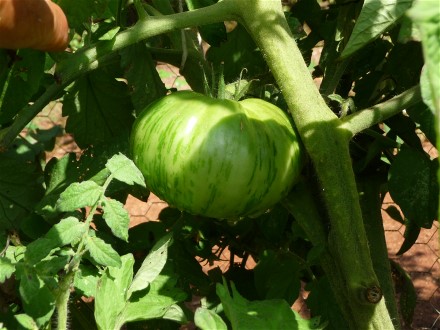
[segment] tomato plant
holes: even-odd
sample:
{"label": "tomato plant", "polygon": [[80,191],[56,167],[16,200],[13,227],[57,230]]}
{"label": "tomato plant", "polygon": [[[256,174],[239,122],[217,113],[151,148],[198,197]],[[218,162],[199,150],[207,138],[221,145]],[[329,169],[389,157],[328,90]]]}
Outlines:
{"label": "tomato plant", "polygon": [[257,99],[247,99],[240,102],[229,100],[217,100],[192,92],[178,92],[165,97],[149,106],[139,115],[132,132],[131,143],[132,158],[144,175],[149,189],[171,205],[193,214],[216,218],[231,219],[247,215],[255,216],[263,213],[285,197],[300,174],[301,164],[300,144],[287,115],[270,103]]}
{"label": "tomato plant", "polygon": [[[404,268],[389,261],[381,214],[382,203],[388,192],[403,213],[389,207],[386,211],[405,226],[405,239],[398,253],[403,254],[415,244],[422,229],[431,227],[438,218],[438,158],[425,147],[436,144],[439,119],[439,43],[440,15],[436,3],[389,0],[368,1],[190,0],[161,1],[85,0],[32,1],[32,13],[41,7],[46,16],[29,15],[30,0],[0,0],[0,92],[0,328],[50,329],[55,322],[57,328],[112,329],[146,327],[165,329],[196,326],[201,329],[399,329],[411,325],[418,294]],[[124,205],[128,195],[146,201],[151,189],[171,204],[154,219],[134,226]],[[166,85],[158,63],[167,63],[175,67],[193,92],[182,92]],[[82,152],[46,158],[61,133],[72,136]],[[309,293],[306,303],[311,317],[306,319],[291,309],[303,286]],[[52,109],[60,109],[66,122],[49,128],[35,118],[42,112],[51,119]],[[227,249],[230,267],[207,270],[201,265],[219,262]],[[70,33],[64,23],[53,25],[62,15],[60,7],[66,15]],[[35,27],[38,17],[48,17],[47,25]],[[29,18],[18,21],[11,8]],[[255,260],[255,267],[248,268],[247,260]]]}

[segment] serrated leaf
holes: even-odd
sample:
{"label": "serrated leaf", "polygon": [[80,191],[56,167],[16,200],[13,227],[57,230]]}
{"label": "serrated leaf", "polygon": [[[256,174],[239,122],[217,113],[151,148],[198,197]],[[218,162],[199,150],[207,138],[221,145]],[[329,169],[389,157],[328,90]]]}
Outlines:
{"label": "serrated leaf", "polygon": [[346,58],[378,37],[401,18],[407,10],[411,7],[413,0],[365,0],[360,14],[357,20],[349,40],[341,55],[341,58]]}
{"label": "serrated leaf", "polygon": [[[45,52],[27,49],[20,49],[11,62],[13,63],[9,70],[4,70],[8,73],[0,77],[0,125],[10,122],[17,113],[20,110],[26,106],[33,96],[38,90],[40,86],[40,82],[44,74]],[[18,96],[17,91],[21,91]]]}
{"label": "serrated leaf", "polygon": [[59,211],[67,212],[72,211],[88,206],[94,206],[98,201],[101,197],[104,189],[93,181],[84,181],[80,183],[76,182],[71,184],[60,196],[57,202],[56,206]]}
{"label": "serrated leaf", "polygon": [[41,182],[41,169],[35,162],[26,162],[21,160],[18,155],[10,157],[4,154],[0,154],[0,230],[15,228],[20,227],[20,221],[33,210],[34,205],[40,200],[44,192]]}
{"label": "serrated leaf", "polygon": [[148,287],[153,280],[159,275],[165,265],[166,261],[167,261],[168,249],[172,242],[172,234],[170,233],[160,239],[153,247],[147,256],[144,260],[141,266],[137,272],[132,282],[128,291],[128,296],[130,296],[133,292],[142,290]]}
{"label": "serrated leaf", "polygon": [[216,287],[216,291],[222,303],[226,315],[230,321],[233,329],[319,329],[323,329],[325,325],[319,325],[316,319],[306,320],[301,318],[296,312],[292,310],[289,304],[285,301],[281,299],[277,299],[254,301],[249,301],[241,296],[232,282],[231,285],[231,294],[224,279],[223,285],[218,283]]}
{"label": "serrated leaf", "polygon": [[121,265],[117,267],[108,267],[98,283],[95,300],[95,318],[99,329],[118,329],[115,322],[126,305],[127,294],[127,289],[133,277],[133,270],[134,260],[133,255],[129,254],[121,257]]}
{"label": "serrated leaf", "polygon": [[75,81],[74,85],[70,89],[64,99],[63,108],[63,115],[69,116],[66,126],[66,131],[75,134],[75,140],[80,147],[84,147],[106,141],[116,136],[121,136],[127,139],[134,119],[132,112],[133,107],[128,93],[128,89],[126,84],[117,80],[110,74],[102,70],[96,70],[81,78]]}
{"label": "serrated leaf", "polygon": [[148,104],[161,97],[166,95],[166,89],[156,70],[156,64],[146,46],[144,43],[138,43],[125,48],[120,51],[121,59],[121,65],[124,69],[125,75],[124,75],[128,82],[130,96],[137,114],[140,113]]}
{"label": "serrated leaf", "polygon": [[113,234],[117,237],[125,241],[128,241],[128,229],[130,218],[128,213],[123,204],[115,200],[108,199],[102,203],[102,208],[104,212],[103,217],[110,228]]}
{"label": "serrated leaf", "polygon": [[48,232],[45,236],[47,238],[53,240],[57,242],[58,246],[62,246],[70,244],[76,240],[80,239],[82,235],[86,232],[87,228],[84,222],[80,222],[76,217],[67,217],[69,218],[62,219],[59,223],[54,225]]}
{"label": "serrated leaf", "polygon": [[10,278],[15,271],[15,267],[14,265],[9,259],[4,257],[0,257],[0,283],[4,283],[6,279]]}
{"label": "serrated leaf", "polygon": [[402,148],[392,163],[389,173],[389,178],[388,182],[390,195],[394,201],[398,204],[406,218],[411,219],[417,226],[425,228],[430,228],[434,219],[436,219],[438,210],[439,190],[437,179],[438,159],[430,160],[426,154],[410,148]]}
{"label": "serrated leaf", "polygon": [[213,311],[205,308],[200,307],[195,310],[194,321],[196,326],[202,330],[227,330],[227,326],[220,316]]}
{"label": "serrated leaf", "polygon": [[91,237],[89,236],[86,241],[86,246],[93,260],[97,263],[104,266],[121,267],[121,259],[118,253],[113,249],[111,245],[106,243],[101,239],[97,237]]}
{"label": "serrated leaf", "polygon": [[91,267],[81,264],[80,263],[79,270],[75,273],[74,284],[75,290],[79,291],[81,295],[88,297],[96,297],[96,293],[98,281],[100,277],[97,267]]}
{"label": "serrated leaf", "polygon": [[144,187],[146,186],[143,175],[140,171],[136,166],[133,161],[128,158],[123,154],[119,153],[118,155],[114,155],[106,164],[106,166],[110,171],[113,174],[114,178],[129,185],[137,184]]}

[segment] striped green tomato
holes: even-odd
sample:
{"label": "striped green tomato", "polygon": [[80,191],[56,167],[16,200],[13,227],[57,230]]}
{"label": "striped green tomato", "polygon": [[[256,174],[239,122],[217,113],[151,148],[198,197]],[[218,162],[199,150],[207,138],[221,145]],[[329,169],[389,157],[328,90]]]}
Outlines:
{"label": "striped green tomato", "polygon": [[173,206],[193,214],[216,218],[235,219],[242,216],[254,216],[265,212],[286,195],[298,177],[301,169],[302,149],[297,136],[286,114],[274,105],[259,99],[249,99],[238,101],[213,99],[203,95],[188,91],[172,93],[151,104],[139,115],[134,124],[130,143],[131,153],[134,161],[145,177],[148,188],[155,194]]}

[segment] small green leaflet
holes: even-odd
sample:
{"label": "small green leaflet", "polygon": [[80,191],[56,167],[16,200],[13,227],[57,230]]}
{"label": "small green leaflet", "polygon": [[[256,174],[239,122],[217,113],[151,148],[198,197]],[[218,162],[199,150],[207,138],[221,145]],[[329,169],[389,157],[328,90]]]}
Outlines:
{"label": "small green leaflet", "polygon": [[37,325],[33,319],[29,315],[25,314],[15,314],[14,317],[22,328],[22,329],[31,330],[37,330],[39,329]]}
{"label": "small green leaflet", "polygon": [[128,241],[128,229],[130,218],[128,213],[123,204],[118,201],[110,199],[108,199],[104,202],[102,202],[103,217],[110,228],[113,234],[117,237],[125,241]]}
{"label": "small green leaflet", "polygon": [[220,316],[213,311],[205,308],[199,307],[196,311],[194,317],[194,321],[196,326],[202,330],[227,330],[227,326]]}
{"label": "small green leaflet", "polygon": [[140,268],[136,274],[129,288],[128,293],[129,298],[133,292],[142,290],[148,287],[151,282],[159,275],[163,268],[167,260],[168,248],[172,242],[172,234],[170,233],[160,239],[153,247],[148,255],[143,262]]}
{"label": "small green leaflet", "polygon": [[135,165],[132,160],[120,153],[113,156],[106,164],[106,168],[110,170],[114,178],[129,185],[137,184],[143,187],[146,187],[143,176],[139,169]]}
{"label": "small green leaflet", "polygon": [[80,239],[80,237],[84,234],[87,229],[85,223],[81,222],[75,217],[69,217],[64,219],[63,219],[57,224],[53,226],[45,236],[46,238],[51,239],[57,242],[60,247],[65,245],[70,244],[76,240]]}
{"label": "small green leaflet", "polygon": [[92,181],[84,181],[80,183],[76,182],[71,184],[60,196],[57,202],[56,206],[58,210],[66,212],[73,211],[79,208],[95,205],[101,197],[103,192],[103,188],[99,186],[99,185]]}
{"label": "small green leaflet", "polygon": [[398,20],[402,17],[405,12],[411,7],[413,0],[365,0],[362,10],[354,27],[353,31],[347,44],[341,55],[341,58],[346,58],[378,37]]}
{"label": "small green leaflet", "polygon": [[6,279],[8,279],[15,271],[15,267],[9,259],[4,257],[0,257],[0,283],[4,283]]}
{"label": "small green leaflet", "polygon": [[121,267],[121,260],[119,254],[113,249],[111,245],[106,243],[101,239],[97,237],[91,237],[89,236],[86,241],[86,246],[93,260],[97,263],[101,265],[106,266]]}

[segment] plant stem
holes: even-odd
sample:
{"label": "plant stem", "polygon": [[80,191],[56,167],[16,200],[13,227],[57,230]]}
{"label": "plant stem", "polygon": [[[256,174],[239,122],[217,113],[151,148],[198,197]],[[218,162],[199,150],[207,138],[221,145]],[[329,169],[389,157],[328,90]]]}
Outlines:
{"label": "plant stem", "polygon": [[382,103],[380,103],[372,107],[361,110],[356,112],[341,119],[341,123],[340,128],[349,132],[351,137],[364,130],[389,118],[405,109],[422,101],[420,86],[416,85],[395,97]]}
{"label": "plant stem", "polygon": [[57,330],[67,330],[68,326],[67,327],[68,321],[68,306],[70,294],[70,290],[74,277],[75,272],[69,270],[66,275],[62,278],[59,284],[59,288],[58,295],[56,301],[57,317],[58,315],[57,324]]}
{"label": "plant stem", "polygon": [[235,1],[231,0],[226,0],[210,6],[187,12],[163,16],[154,16],[141,20],[132,27],[116,35],[114,39],[109,41],[101,41],[94,45],[80,50],[57,65],[57,70],[56,75],[59,81],[51,85],[41,97],[31,106],[20,111],[12,125],[0,132],[0,150],[7,148],[27,124],[56,96],[69,84],[80,76],[97,68],[105,64],[106,58],[116,55],[116,51],[151,37],[178,29],[236,19],[233,9]]}
{"label": "plant stem", "polygon": [[329,248],[345,281],[345,293],[351,303],[351,311],[355,324],[354,329],[392,329],[393,325],[389,316],[383,298],[373,305],[367,298],[371,288],[379,288],[379,284],[373,268],[366,235],[363,225],[362,215],[348,147],[349,135],[339,127],[339,121],[325,103],[314,83],[306,65],[290,31],[279,1],[275,0],[255,0],[251,1],[235,1],[240,11],[240,20],[246,27],[260,48],[284,96],[306,149],[313,162],[319,179],[331,226],[329,237]]}

